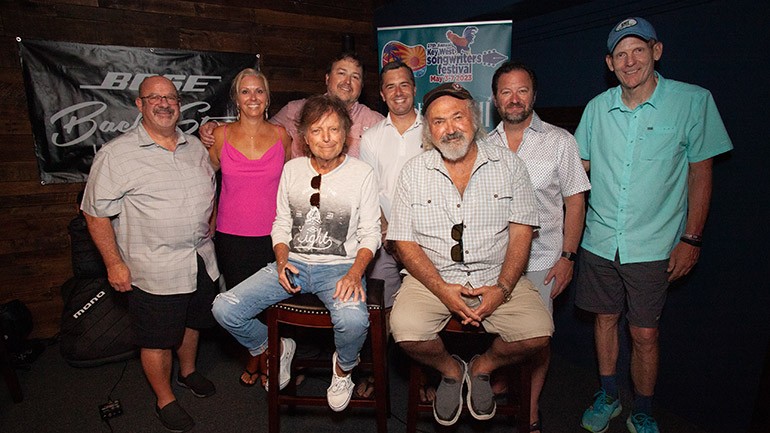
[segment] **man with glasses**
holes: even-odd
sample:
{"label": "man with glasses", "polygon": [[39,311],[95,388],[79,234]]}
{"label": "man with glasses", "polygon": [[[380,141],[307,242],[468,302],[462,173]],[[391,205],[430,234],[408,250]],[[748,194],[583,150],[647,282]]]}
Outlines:
{"label": "man with glasses", "polygon": [[215,393],[215,386],[195,369],[199,330],[216,325],[209,310],[217,289],[214,282],[219,276],[209,224],[212,213],[215,189],[214,173],[205,150],[197,138],[183,133],[176,125],[180,114],[177,90],[169,79],[157,75],[145,79],[140,86],[136,104],[143,117],[138,126],[104,145],[95,157],[81,206],[87,220],[89,231],[104,260],[110,285],[117,291],[130,293],[129,312],[135,344],[139,347],[142,366],[147,379],[156,396],[155,412],[167,430],[178,432],[189,431],[195,422],[179,404],[171,388],[172,349],[176,351],[179,361],[178,385],[190,389],[196,397],[208,397]]}
{"label": "man with glasses", "polygon": [[[539,224],[536,202],[525,164],[508,149],[484,142],[479,110],[469,92],[457,83],[446,83],[428,92],[423,99],[424,130],[423,141],[425,152],[406,163],[398,181],[392,219],[386,239],[396,241],[396,248],[410,275],[406,276],[394,304],[391,319],[392,334],[404,351],[416,360],[439,371],[442,376],[433,404],[435,420],[442,425],[454,425],[462,411],[462,390],[465,383],[468,388],[467,406],[472,416],[480,421],[494,417],[496,406],[489,379],[495,369],[522,360],[546,346],[553,331],[553,322],[532,283],[522,276],[528,259],[533,230]],[[438,334],[453,315],[464,324],[482,327],[497,336],[487,351],[466,362],[455,355],[449,354]]]}

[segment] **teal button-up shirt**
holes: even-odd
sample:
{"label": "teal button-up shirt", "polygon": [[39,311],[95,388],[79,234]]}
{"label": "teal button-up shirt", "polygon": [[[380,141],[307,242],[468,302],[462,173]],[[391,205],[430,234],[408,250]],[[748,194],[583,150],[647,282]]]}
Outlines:
{"label": "teal button-up shirt", "polygon": [[657,86],[650,99],[631,111],[622,101],[620,86],[610,89],[591,100],[587,106],[575,134],[581,158],[590,161],[590,177],[592,189],[589,197],[585,231],[581,247],[608,260],[614,260],[617,251],[621,263],[647,262],[667,259],[685,227],[687,211],[687,179],[689,163],[699,162],[728,151],[733,147],[710,92],[697,86],[666,79],[659,75]]}

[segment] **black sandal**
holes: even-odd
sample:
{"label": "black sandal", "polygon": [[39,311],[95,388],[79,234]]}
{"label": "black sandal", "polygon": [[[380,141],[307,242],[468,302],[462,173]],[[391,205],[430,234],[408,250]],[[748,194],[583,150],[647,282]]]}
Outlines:
{"label": "black sandal", "polygon": [[540,432],[542,433],[542,425],[540,420],[537,420],[537,421],[531,424],[530,423],[529,431],[532,432]]}
{"label": "black sandal", "polygon": [[[251,387],[257,384],[261,379],[264,376],[258,368],[256,371],[250,371],[246,367],[239,378],[239,382],[241,386],[247,387]],[[254,379],[254,381],[250,383],[243,380],[244,374],[248,374],[250,379]]]}
{"label": "black sandal", "polygon": [[[263,387],[267,380],[266,354],[261,354],[259,355],[250,357],[246,364],[244,370],[239,378],[240,385],[247,387],[251,387],[259,383]],[[249,379],[255,380],[250,383],[243,379],[244,374],[249,375]],[[251,366],[253,370],[250,369]]]}
{"label": "black sandal", "polygon": [[529,431],[532,432],[538,432],[542,433],[542,416],[539,410],[538,412],[538,420],[530,424]]}

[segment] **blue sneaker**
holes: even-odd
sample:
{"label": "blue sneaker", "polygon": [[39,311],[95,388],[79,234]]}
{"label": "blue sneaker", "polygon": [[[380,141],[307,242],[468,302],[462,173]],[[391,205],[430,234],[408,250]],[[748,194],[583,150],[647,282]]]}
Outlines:
{"label": "blue sneaker", "polygon": [[640,413],[630,415],[626,422],[627,427],[630,433],[660,433],[656,422],[653,417],[647,414]]}
{"label": "blue sneaker", "polygon": [[611,419],[618,416],[621,413],[622,407],[619,400],[610,396],[602,389],[594,395],[595,399],[594,403],[584,412],[581,422],[581,427],[593,433],[603,433],[607,431]]}

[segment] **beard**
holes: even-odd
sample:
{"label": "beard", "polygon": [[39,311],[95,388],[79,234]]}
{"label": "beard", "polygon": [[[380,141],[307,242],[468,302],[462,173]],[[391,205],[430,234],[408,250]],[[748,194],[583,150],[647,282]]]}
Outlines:
{"label": "beard", "polygon": [[504,108],[509,108],[518,107],[522,108],[522,110],[519,114],[515,114],[512,112],[502,109],[498,111],[501,117],[505,122],[510,123],[517,124],[522,122],[526,119],[532,114],[533,110],[533,106],[525,106],[521,104],[510,104]]}
{"label": "beard", "polygon": [[472,141],[462,132],[458,131],[451,134],[447,134],[443,136],[436,142],[434,144],[441,154],[443,158],[449,161],[456,161],[461,159],[466,156],[470,148]]}

